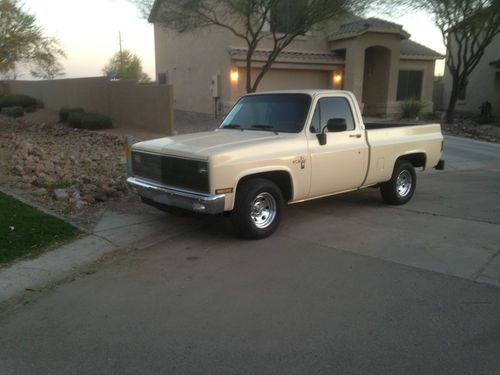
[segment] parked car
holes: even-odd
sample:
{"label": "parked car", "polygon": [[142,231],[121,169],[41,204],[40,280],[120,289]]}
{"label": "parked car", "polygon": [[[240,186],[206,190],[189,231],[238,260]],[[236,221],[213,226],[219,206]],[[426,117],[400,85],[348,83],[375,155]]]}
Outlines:
{"label": "parked car", "polygon": [[267,237],[277,229],[282,219],[284,205],[297,203],[368,187],[379,186],[383,198],[388,204],[399,205],[407,203],[414,194],[417,180],[415,169],[444,168],[444,163],[441,159],[443,148],[443,138],[439,124],[420,125],[384,123],[364,124],[355,96],[347,91],[286,91],[251,94],[242,97],[215,131],[168,137],[134,144],[132,149],[131,166],[132,173],[127,180],[129,184],[145,203],[161,208],[173,207],[208,214],[230,213],[236,232],[241,236],[254,239]]}

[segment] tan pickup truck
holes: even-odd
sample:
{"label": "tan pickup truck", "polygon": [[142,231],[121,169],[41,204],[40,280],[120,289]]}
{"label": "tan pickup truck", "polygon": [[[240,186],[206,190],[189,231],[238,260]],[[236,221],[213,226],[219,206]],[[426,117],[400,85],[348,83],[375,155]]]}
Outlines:
{"label": "tan pickup truck", "polygon": [[442,160],[443,142],[440,125],[372,124],[364,124],[356,99],[352,93],[343,91],[282,91],[246,95],[240,99],[215,131],[168,137],[134,144],[132,150],[129,183],[133,191],[142,197],[143,202],[161,208],[179,208],[206,214],[230,213],[237,234],[249,238],[263,238],[273,233],[281,222],[284,204],[296,203],[373,186],[379,186],[383,199],[390,204],[405,204],[413,196],[416,185],[415,168],[445,168]]}

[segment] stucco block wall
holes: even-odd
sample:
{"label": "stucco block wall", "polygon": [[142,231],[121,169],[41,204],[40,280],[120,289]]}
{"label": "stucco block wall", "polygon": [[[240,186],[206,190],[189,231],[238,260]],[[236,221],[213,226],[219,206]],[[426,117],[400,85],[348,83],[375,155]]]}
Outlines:
{"label": "stucco block wall", "polygon": [[175,87],[174,109],[206,113],[214,113],[214,104],[210,88],[213,75],[220,74],[221,87],[220,88],[221,102],[225,103],[230,101],[230,92],[229,77],[231,66],[230,57],[226,50],[234,39],[232,34],[218,28],[211,28],[195,33],[188,33],[180,34],[166,29],[156,24],[155,26],[156,70],[157,74],[167,73],[167,82]]}
{"label": "stucco block wall", "polygon": [[168,85],[140,85],[135,81],[122,81],[110,82],[106,77],[97,77],[93,78],[71,79],[44,81],[3,81],[2,83],[9,93],[30,95],[42,101],[47,109],[58,110],[62,107],[81,107],[86,110],[108,115],[113,119],[116,126],[131,127],[159,132],[167,134],[171,134],[173,130],[173,87]]}
{"label": "stucco block wall", "polygon": [[[479,107],[483,102],[488,101],[492,104],[492,110],[495,115],[500,115],[500,94],[497,93],[500,91],[500,80],[499,76],[500,72],[496,72],[494,67],[489,63],[500,59],[500,33],[488,47],[475,70],[471,73],[466,91],[466,97],[464,101],[457,101],[456,110],[462,112],[466,112],[479,114]],[[448,106],[452,85],[452,80],[448,69],[446,69],[444,78],[445,82],[444,97],[444,107]]]}

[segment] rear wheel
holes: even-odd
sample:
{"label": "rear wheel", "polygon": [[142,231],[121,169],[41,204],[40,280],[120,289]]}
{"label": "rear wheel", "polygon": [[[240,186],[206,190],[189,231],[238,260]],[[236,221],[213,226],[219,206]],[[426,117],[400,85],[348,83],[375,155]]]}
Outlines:
{"label": "rear wheel", "polygon": [[238,187],[235,203],[235,206],[231,216],[234,228],[238,235],[251,239],[260,239],[270,236],[277,228],[281,221],[284,200],[281,191],[275,183],[266,179],[258,178],[245,181]]}
{"label": "rear wheel", "polygon": [[381,194],[386,203],[394,205],[401,205],[407,203],[412,197],[415,191],[417,178],[413,165],[409,162],[404,160],[401,160],[396,162],[392,176],[390,180],[382,184],[380,188]]}

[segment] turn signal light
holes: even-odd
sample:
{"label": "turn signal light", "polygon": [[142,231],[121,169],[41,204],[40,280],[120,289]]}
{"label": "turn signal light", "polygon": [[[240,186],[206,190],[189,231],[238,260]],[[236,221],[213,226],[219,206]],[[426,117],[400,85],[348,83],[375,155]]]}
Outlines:
{"label": "turn signal light", "polygon": [[233,193],[233,188],[225,188],[221,189],[217,189],[215,192],[217,195],[222,194],[228,194]]}

